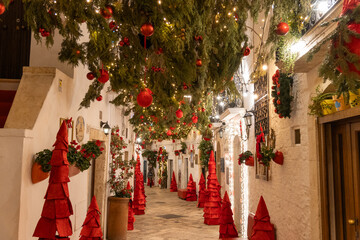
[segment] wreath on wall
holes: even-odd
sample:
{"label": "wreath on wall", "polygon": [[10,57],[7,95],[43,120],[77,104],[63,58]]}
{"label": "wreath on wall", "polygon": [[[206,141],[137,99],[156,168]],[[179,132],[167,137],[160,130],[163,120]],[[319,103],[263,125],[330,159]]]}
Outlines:
{"label": "wreath on wall", "polygon": [[272,92],[271,94],[274,99],[273,98],[273,102],[275,109],[275,113],[279,114],[279,118],[290,118],[291,108],[291,101],[292,103],[294,97],[291,94],[291,89],[293,85],[293,76],[288,73],[281,73],[278,69],[274,75],[273,74],[272,81],[273,81]]}

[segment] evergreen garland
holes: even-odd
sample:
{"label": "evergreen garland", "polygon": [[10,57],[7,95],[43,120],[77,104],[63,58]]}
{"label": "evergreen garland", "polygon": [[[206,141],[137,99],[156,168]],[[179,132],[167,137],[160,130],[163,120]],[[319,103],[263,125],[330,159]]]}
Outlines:
{"label": "evergreen garland", "polygon": [[[245,49],[248,45],[248,38],[246,34],[248,14],[255,20],[262,11],[270,20],[270,35],[264,47],[257,50],[259,59],[257,65],[265,63],[277,47],[280,37],[275,34],[276,27],[282,18],[289,21],[291,28],[304,22],[300,18],[310,6],[310,0],[257,0],[253,1],[241,0],[164,0],[160,1],[126,0],[122,1],[110,0],[79,0],[75,1],[63,0],[23,0],[26,20],[34,32],[34,36],[37,41],[45,41],[47,46],[52,46],[54,34],[58,33],[63,37],[59,59],[75,66],[85,64],[96,77],[81,103],[81,107],[88,107],[100,94],[105,85],[96,80],[100,75],[99,69],[108,70],[110,78],[110,90],[118,95],[111,103],[128,107],[128,113],[133,112],[134,114],[131,120],[137,134],[147,141],[186,137],[194,126],[201,131],[209,122],[212,93],[216,94],[222,91],[228,91],[237,94],[232,77],[240,63]],[[153,104],[145,109],[137,106],[136,97],[145,86],[153,92]],[[143,44],[145,40],[139,29],[145,23],[151,23],[154,27],[154,34],[146,39],[146,49]],[[174,113],[180,107],[185,113],[179,124]],[[108,19],[101,15],[107,7],[112,9],[112,16]],[[190,120],[194,112],[198,117],[198,123],[192,125]],[[177,129],[169,137],[166,133],[172,127]],[[191,96],[191,101],[187,102],[183,96]],[[207,111],[197,111],[199,105]],[[86,32],[90,33],[88,39],[83,37]],[[4,0],[4,4],[8,6],[10,0]],[[196,64],[197,60],[202,62],[201,67]],[[42,37],[43,32],[49,33]],[[257,66],[254,72],[259,71]]]}
{"label": "evergreen garland", "polygon": [[291,91],[293,84],[293,78],[290,74],[286,73],[281,73],[278,69],[274,75],[273,75],[272,79],[273,81],[272,92],[271,94],[274,99],[273,98],[273,102],[275,109],[275,114],[276,112],[279,116],[281,118],[285,117],[286,118],[290,118],[291,108],[291,104],[293,100],[293,96],[291,95]]}
{"label": "evergreen garland", "polygon": [[[337,22],[337,26],[330,36],[325,39],[315,48],[310,52],[308,61],[311,61],[315,53],[319,51],[322,45],[331,43],[329,50],[319,70],[320,76],[323,77],[324,81],[329,80],[335,87],[337,92],[336,93],[339,97],[342,93],[346,101],[348,101],[349,91],[357,93],[360,86],[360,55],[359,51],[356,52],[348,50],[350,45],[352,49],[359,49],[360,47],[359,43],[356,45],[351,46],[353,40],[359,41],[360,37],[360,5],[353,10],[348,12],[342,16],[323,24],[323,26],[327,26],[333,22]],[[352,31],[356,29],[358,31]]]}
{"label": "evergreen garland", "polygon": [[201,167],[206,169],[208,168],[208,164],[210,157],[211,151],[213,150],[213,146],[211,141],[202,140],[197,148],[201,151],[200,162]]}

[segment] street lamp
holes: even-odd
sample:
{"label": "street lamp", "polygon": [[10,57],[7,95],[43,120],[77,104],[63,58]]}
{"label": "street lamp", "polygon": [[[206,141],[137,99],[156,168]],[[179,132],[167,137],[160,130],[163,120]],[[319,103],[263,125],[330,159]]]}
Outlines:
{"label": "street lamp", "polygon": [[104,134],[107,136],[109,133],[111,129],[111,128],[108,123],[108,121],[105,122],[101,121],[100,123],[100,127],[103,128]]}

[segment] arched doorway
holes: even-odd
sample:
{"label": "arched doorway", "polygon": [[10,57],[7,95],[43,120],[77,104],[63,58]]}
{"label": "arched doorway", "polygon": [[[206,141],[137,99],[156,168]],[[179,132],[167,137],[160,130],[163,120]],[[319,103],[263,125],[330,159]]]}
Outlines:
{"label": "arched doorway", "polygon": [[241,152],[240,141],[240,137],[236,136],[233,141],[233,165],[234,187],[233,192],[234,190],[234,220],[237,230],[241,229],[240,227],[241,217],[240,219],[241,213],[241,205],[240,201],[241,197],[241,184],[240,171],[240,167],[238,164],[238,157]]}

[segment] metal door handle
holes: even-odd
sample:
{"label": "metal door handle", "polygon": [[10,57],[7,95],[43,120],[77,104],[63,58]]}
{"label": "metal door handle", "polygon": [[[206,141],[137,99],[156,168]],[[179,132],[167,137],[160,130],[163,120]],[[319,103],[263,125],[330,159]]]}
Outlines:
{"label": "metal door handle", "polygon": [[355,220],[353,219],[348,219],[348,224],[351,225],[355,225]]}

